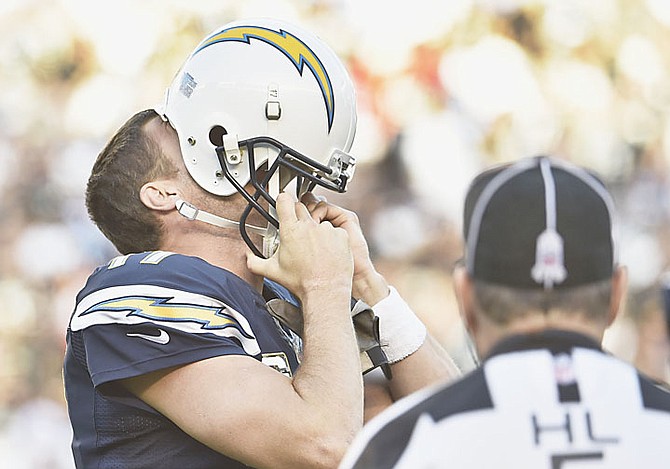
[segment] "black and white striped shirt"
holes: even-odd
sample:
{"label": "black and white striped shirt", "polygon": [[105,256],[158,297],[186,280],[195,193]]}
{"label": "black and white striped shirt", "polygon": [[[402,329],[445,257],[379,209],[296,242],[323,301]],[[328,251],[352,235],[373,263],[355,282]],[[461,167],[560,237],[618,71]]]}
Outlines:
{"label": "black and white striped shirt", "polygon": [[548,331],[540,334],[512,337],[497,345],[483,365],[451,385],[430,388],[407,397],[370,422],[358,436],[341,465],[341,469],[358,468],[545,468],[549,469],[608,468],[670,468],[670,393],[642,376],[630,365],[602,351],[598,344],[585,336],[563,331]]}

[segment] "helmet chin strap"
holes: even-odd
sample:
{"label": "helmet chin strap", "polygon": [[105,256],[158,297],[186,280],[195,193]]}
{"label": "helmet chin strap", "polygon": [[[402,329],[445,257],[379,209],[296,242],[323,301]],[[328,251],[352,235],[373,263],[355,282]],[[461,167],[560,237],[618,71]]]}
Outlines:
{"label": "helmet chin strap", "polygon": [[[239,229],[240,224],[239,222],[224,218],[199,209],[193,205],[179,198],[175,199],[175,206],[177,210],[181,215],[190,220],[197,220],[216,226],[224,228],[232,228]],[[268,234],[268,228],[264,228],[246,224],[246,229],[251,232],[262,235],[265,238]]]}
{"label": "helmet chin strap", "polygon": [[[269,258],[275,253],[279,246],[279,230],[272,224],[268,222],[266,233],[263,238],[263,255],[265,258]],[[271,176],[268,182],[268,193],[275,202],[280,191],[280,169],[278,169]],[[268,159],[267,166],[271,168],[277,157],[277,152],[271,151]],[[268,211],[273,218],[277,219],[276,208],[270,204]]]}
{"label": "helmet chin strap", "polygon": [[[268,222],[266,233],[263,237],[263,255],[266,259],[270,257],[275,253],[279,246],[279,230],[275,226]],[[276,217],[276,214],[273,207],[269,207],[271,208],[270,213]]]}

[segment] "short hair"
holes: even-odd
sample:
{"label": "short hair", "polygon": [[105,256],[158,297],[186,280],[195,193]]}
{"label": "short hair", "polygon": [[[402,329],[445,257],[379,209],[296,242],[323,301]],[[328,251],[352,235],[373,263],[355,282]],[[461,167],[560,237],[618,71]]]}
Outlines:
{"label": "short hair", "polygon": [[599,321],[606,320],[608,316],[612,289],[612,280],[608,279],[579,286],[564,289],[544,290],[534,288],[530,289],[524,289],[502,286],[474,279],[474,286],[475,308],[479,313],[484,315],[498,325],[505,325],[512,321],[532,314],[545,313],[552,311],[560,311],[567,314],[579,314],[588,320]]}
{"label": "short hair", "polygon": [[152,211],[144,205],[140,199],[140,189],[147,182],[160,177],[171,177],[177,174],[178,170],[174,164],[162,151],[159,144],[148,135],[145,128],[147,123],[159,116],[152,108],[136,113],[120,127],[97,157],[86,187],[86,205],[90,218],[117,249],[122,254],[159,249],[163,228],[162,224]]}

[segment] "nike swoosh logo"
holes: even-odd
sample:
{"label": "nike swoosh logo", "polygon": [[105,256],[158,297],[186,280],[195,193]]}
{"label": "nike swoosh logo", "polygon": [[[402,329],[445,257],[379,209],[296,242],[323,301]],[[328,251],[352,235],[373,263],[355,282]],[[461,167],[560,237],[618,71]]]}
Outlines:
{"label": "nike swoosh logo", "polygon": [[170,340],[170,337],[166,331],[162,329],[158,329],[160,333],[159,335],[151,335],[139,333],[127,333],[126,335],[129,337],[136,337],[144,339],[156,343],[163,345],[167,344]]}

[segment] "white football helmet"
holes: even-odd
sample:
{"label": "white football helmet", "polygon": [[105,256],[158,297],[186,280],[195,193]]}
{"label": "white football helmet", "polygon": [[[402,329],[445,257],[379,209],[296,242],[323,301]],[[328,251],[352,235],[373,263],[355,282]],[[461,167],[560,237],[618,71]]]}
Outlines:
{"label": "white football helmet", "polygon": [[[317,185],[343,193],[354,172],[355,159],[348,154],[353,142],[356,128],[356,98],[353,84],[344,66],[334,52],[318,37],[294,25],[273,19],[259,19],[234,21],[214,30],[191,53],[167,90],[163,108],[157,110],[176,130],[185,164],[191,176],[203,188],[214,195],[227,196],[239,192],[250,202],[240,221],[241,234],[256,254],[260,254],[246,234],[246,219],[252,209],[258,210],[275,229],[279,227],[273,209],[276,196],[291,180],[298,178],[297,189],[300,194]],[[271,208],[266,211],[258,202],[262,196]]]}

